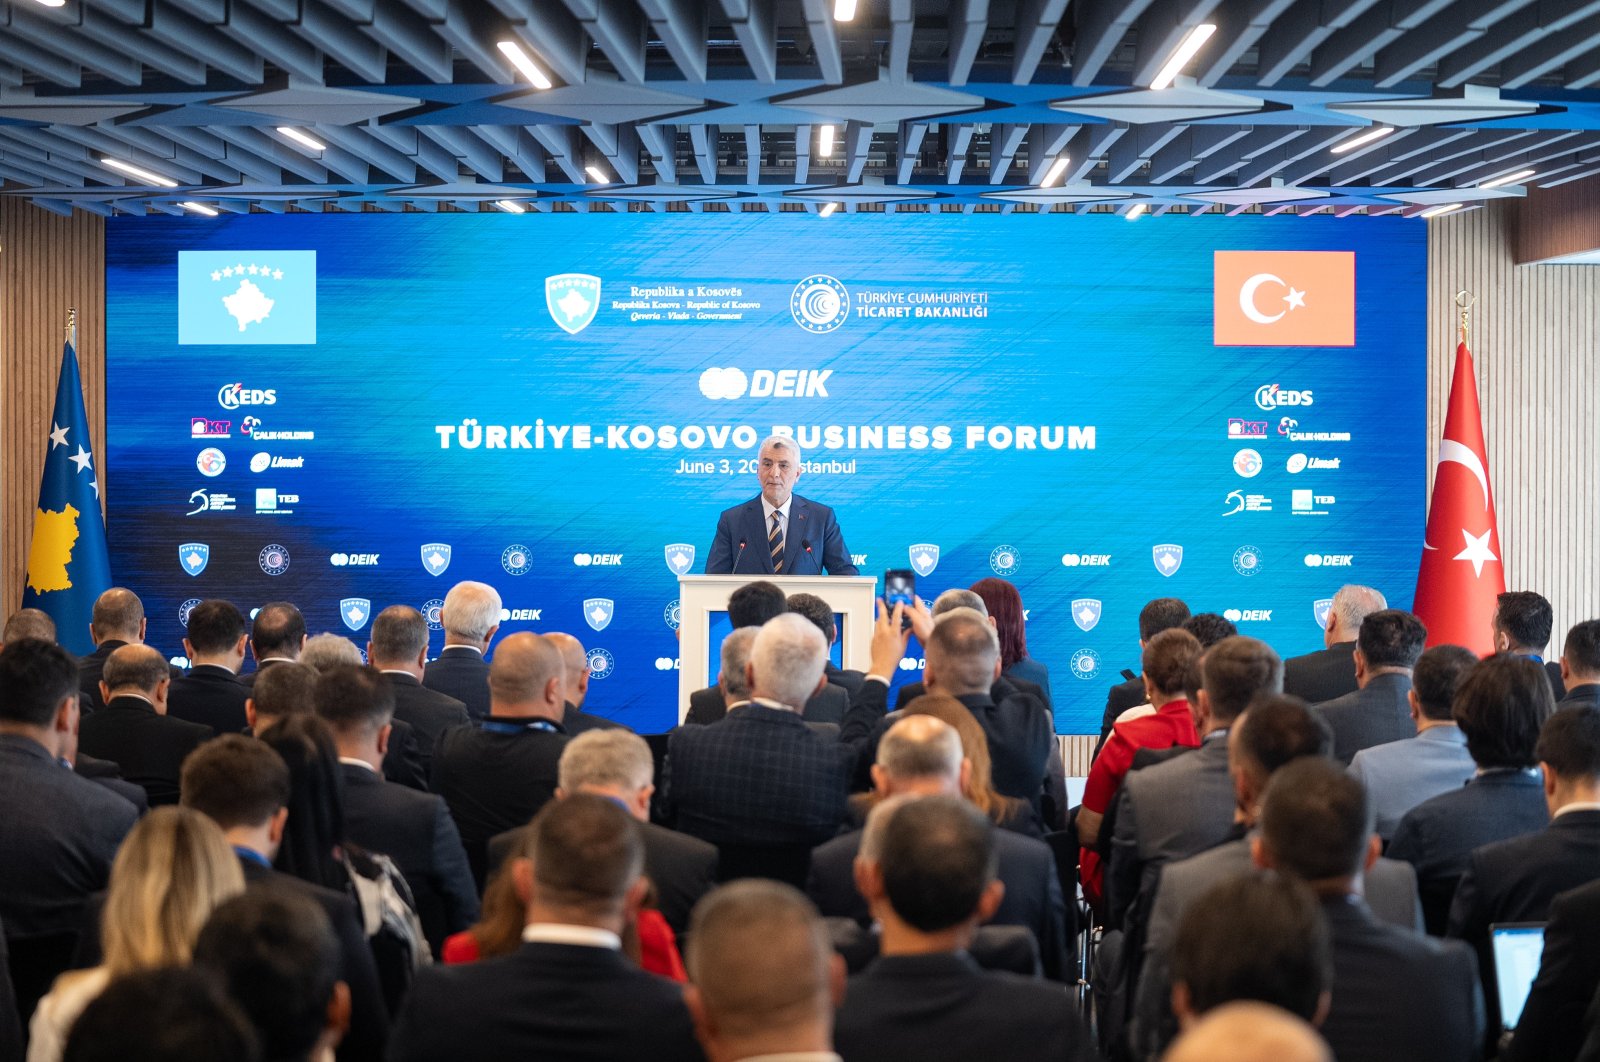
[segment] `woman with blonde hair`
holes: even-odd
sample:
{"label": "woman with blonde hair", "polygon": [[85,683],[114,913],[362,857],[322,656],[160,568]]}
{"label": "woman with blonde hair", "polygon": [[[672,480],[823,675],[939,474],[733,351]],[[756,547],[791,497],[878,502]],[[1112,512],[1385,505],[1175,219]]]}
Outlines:
{"label": "woman with blonde hair", "polygon": [[239,862],[220,828],[203,814],[180,806],[153,809],[129,833],[114,861],[101,920],[102,964],[61,975],[39,1004],[31,1020],[27,1062],[60,1062],[68,1031],[81,1012],[114,978],[136,971],[189,963],[196,937],[215,906],[244,890],[245,884]]}

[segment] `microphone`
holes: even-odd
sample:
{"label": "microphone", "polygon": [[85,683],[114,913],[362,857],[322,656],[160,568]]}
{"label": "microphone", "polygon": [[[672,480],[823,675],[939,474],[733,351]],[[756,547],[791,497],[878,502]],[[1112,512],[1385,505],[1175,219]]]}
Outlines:
{"label": "microphone", "polygon": [[739,552],[731,569],[730,574],[736,574],[737,570],[737,566],[747,545],[747,540],[742,539],[739,543]]}

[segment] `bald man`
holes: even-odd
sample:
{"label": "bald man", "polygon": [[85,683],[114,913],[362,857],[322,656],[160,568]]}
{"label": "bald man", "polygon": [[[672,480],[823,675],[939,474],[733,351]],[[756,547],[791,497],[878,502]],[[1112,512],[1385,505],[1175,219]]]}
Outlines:
{"label": "bald man", "polygon": [[558,649],[562,656],[565,679],[565,703],[562,723],[569,735],[574,736],[590,730],[614,728],[622,726],[603,716],[581,711],[587,695],[591,673],[585,648],[575,636],[562,632],[550,632],[541,636]]}
{"label": "bald man", "polygon": [[[146,631],[146,618],[142,600],[132,591],[122,587],[112,587],[101,594],[94,604],[91,614],[90,635],[97,649],[79,659],[80,681],[80,710],[85,717],[103,706],[104,702],[100,687],[102,671],[110,654],[124,645],[143,643]],[[169,669],[171,675],[179,674]]]}
{"label": "bald man", "polygon": [[117,763],[126,779],[144,788],[151,806],[177,804],[182,761],[190,752],[215,735],[212,727],[170,717],[165,713],[170,680],[167,662],[157,650],[141,644],[125,644],[114,649],[105,659],[99,688],[104,704],[103,710],[81,720],[79,738],[79,752]]}
{"label": "bald man", "polygon": [[569,738],[563,724],[566,684],[562,653],[555,644],[532,632],[519,632],[500,641],[488,670],[489,715],[476,725],[447,730],[436,745],[432,768],[432,789],[444,798],[454,818],[480,889],[486,881],[486,843],[495,835],[527,823],[554,795],[559,782],[559,761]]}
{"label": "bald man", "polygon": [[1182,1035],[1165,1057],[1165,1062],[1334,1062],[1329,1048],[1309,1024],[1283,1010],[1263,1003],[1237,1002],[1223,1005],[1209,1012]]}

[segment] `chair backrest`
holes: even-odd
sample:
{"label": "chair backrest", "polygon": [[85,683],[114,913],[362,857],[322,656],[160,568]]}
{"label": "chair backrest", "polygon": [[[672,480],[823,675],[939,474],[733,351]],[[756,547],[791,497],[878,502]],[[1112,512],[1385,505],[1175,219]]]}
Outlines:
{"label": "chair backrest", "polygon": [[809,845],[780,845],[774,846],[726,844],[719,846],[719,881],[726,882],[743,878],[765,878],[784,882],[803,890],[808,876],[812,850]]}
{"label": "chair backrest", "polygon": [[[1038,946],[1031,930],[1020,926],[981,926],[976,932],[968,951],[983,969],[1013,973],[1031,977],[1042,977],[1042,966]],[[845,961],[847,972],[853,974],[860,972],[879,954],[879,936],[850,918],[831,917],[823,919],[834,949]]]}

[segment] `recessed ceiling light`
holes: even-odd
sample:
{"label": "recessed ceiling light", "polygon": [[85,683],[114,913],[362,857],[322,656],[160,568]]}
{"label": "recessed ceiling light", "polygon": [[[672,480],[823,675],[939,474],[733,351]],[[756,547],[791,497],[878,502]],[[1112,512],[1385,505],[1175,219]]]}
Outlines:
{"label": "recessed ceiling light", "polygon": [[494,205],[503,211],[514,214],[522,214],[526,212],[526,208],[515,200],[503,199],[504,200],[495,201]]}
{"label": "recessed ceiling light", "polygon": [[599,184],[608,184],[612,182],[601,169],[596,165],[591,164],[585,167],[585,173],[595,182]]}
{"label": "recessed ceiling light", "polygon": [[178,182],[169,178],[118,159],[106,157],[100,160],[104,165],[141,179],[149,183],[164,187],[178,187]]}
{"label": "recessed ceiling light", "polygon": [[1215,32],[1217,28],[1214,24],[1204,23],[1194,26],[1180,43],[1150,85],[1152,90],[1160,90],[1169,87],[1177,76]]}
{"label": "recessed ceiling light", "polygon": [[192,212],[206,216],[213,217],[218,216],[219,212],[215,209],[200,203],[191,201],[185,201],[178,204],[181,207]]}
{"label": "recessed ceiling light", "polygon": [[313,151],[321,152],[327,150],[327,145],[313,138],[296,128],[288,126],[282,126],[275,129],[278,133],[290,140]]}
{"label": "recessed ceiling light", "polygon": [[1519,171],[1479,183],[1478,188],[1486,189],[1515,184],[1520,184],[1536,176],[1536,171],[1530,168]]}
{"label": "recessed ceiling light", "polygon": [[1445,205],[1437,206],[1422,212],[1419,217],[1426,218],[1430,218],[1439,216],[1459,209],[1464,205],[1461,203],[1454,203]]}
{"label": "recessed ceiling light", "polygon": [[1138,203],[1131,207],[1125,215],[1126,220],[1130,221],[1134,221],[1144,214],[1148,208],[1146,204],[1142,203]]}
{"label": "recessed ceiling light", "polygon": [[1056,158],[1046,171],[1040,183],[1040,187],[1049,187],[1055,184],[1061,178],[1070,162],[1069,156],[1061,155]]}
{"label": "recessed ceiling light", "polygon": [[835,0],[834,9],[834,19],[839,22],[849,22],[855,17],[859,0]]}
{"label": "recessed ceiling light", "polygon": [[1393,127],[1379,126],[1366,131],[1358,135],[1339,142],[1330,149],[1332,153],[1343,153],[1381,138],[1395,131]]}
{"label": "recessed ceiling light", "polygon": [[828,217],[835,213],[839,206],[838,202],[828,202],[820,209],[820,217]]}
{"label": "recessed ceiling light", "polygon": [[502,40],[497,43],[498,48],[524,77],[529,82],[539,89],[548,89],[552,87],[552,81],[532,60],[517,42],[510,40]]}
{"label": "recessed ceiling light", "polygon": [[820,127],[818,151],[820,156],[826,158],[832,156],[835,148],[836,126],[829,124],[825,124]]}

